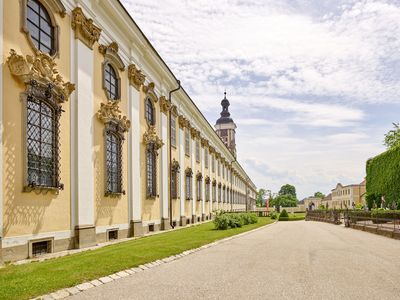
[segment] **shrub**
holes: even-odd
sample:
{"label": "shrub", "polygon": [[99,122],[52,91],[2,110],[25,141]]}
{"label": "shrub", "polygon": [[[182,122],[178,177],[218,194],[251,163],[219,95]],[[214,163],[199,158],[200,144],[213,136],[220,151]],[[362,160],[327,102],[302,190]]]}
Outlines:
{"label": "shrub", "polygon": [[280,214],[280,218],[283,217],[284,218],[289,217],[289,216],[286,210],[284,208]]}
{"label": "shrub", "polygon": [[270,213],[271,220],[272,219],[276,219],[277,217],[276,211],[275,213],[274,211]]}
{"label": "shrub", "polygon": [[214,220],[214,224],[216,229],[221,230],[225,230],[229,228],[234,228],[241,227],[244,225],[253,224],[258,222],[258,217],[253,213],[219,213],[221,214],[217,214]]}
{"label": "shrub", "polygon": [[228,229],[229,223],[229,217],[225,214],[220,214],[215,217],[214,222],[215,228],[219,230],[224,230]]}
{"label": "shrub", "polygon": [[243,220],[239,214],[235,214],[229,214],[228,217],[229,223],[229,227],[234,228],[238,227],[242,227],[243,225]]}

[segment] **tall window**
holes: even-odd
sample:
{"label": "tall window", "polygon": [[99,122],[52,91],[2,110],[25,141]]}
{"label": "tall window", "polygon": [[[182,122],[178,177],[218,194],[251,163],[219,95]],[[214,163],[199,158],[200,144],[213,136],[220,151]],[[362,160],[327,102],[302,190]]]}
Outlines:
{"label": "tall window", "polygon": [[176,145],[176,119],[173,115],[171,118],[170,129],[171,133],[170,134],[170,139],[171,145],[175,147]]}
{"label": "tall window", "polygon": [[190,154],[190,138],[189,129],[186,129],[185,132],[185,154],[189,156]]}
{"label": "tall window", "polygon": [[106,157],[107,179],[107,188],[106,193],[109,194],[118,193],[122,193],[122,163],[121,157],[122,143],[121,139],[114,131],[108,130],[106,134]]}
{"label": "tall window", "polygon": [[201,174],[198,174],[196,178],[196,188],[197,200],[200,201],[202,200],[202,178]]}
{"label": "tall window", "polygon": [[147,197],[156,197],[156,152],[155,145],[153,144],[148,144],[147,149],[146,165],[147,169]]}
{"label": "tall window", "polygon": [[221,168],[222,168],[222,177],[224,180],[225,176],[225,167],[223,164]]}
{"label": "tall window", "polygon": [[180,167],[178,162],[174,160],[171,166],[171,197],[174,199],[178,198],[178,175]]}
{"label": "tall window", "polygon": [[197,139],[196,141],[196,161],[199,162],[200,162],[200,143]]}
{"label": "tall window", "polygon": [[221,184],[219,184],[218,189],[218,202],[221,202],[221,193],[222,189]]}
{"label": "tall window", "polygon": [[112,100],[118,100],[119,98],[118,92],[119,90],[119,80],[117,76],[117,74],[115,70],[111,65],[110,63],[106,63],[104,69],[104,86],[107,93],[108,98]]}
{"label": "tall window", "polygon": [[216,202],[216,183],[214,179],[212,189],[212,201],[215,202]]}
{"label": "tall window", "polygon": [[224,185],[222,193],[222,202],[225,203],[226,201],[226,189]]}
{"label": "tall window", "polygon": [[58,144],[58,125],[59,115],[54,107],[44,100],[31,96],[27,97],[27,173],[28,185],[32,187],[38,186],[49,187],[59,187],[58,170],[58,157],[59,153]]}
{"label": "tall window", "polygon": [[192,173],[191,169],[188,169],[186,172],[185,180],[186,196],[186,200],[191,200],[192,198]]}
{"label": "tall window", "polygon": [[213,154],[212,156],[212,171],[214,174],[215,170],[215,158]]}
{"label": "tall window", "polygon": [[145,113],[146,119],[149,125],[155,125],[155,118],[154,107],[151,100],[148,98],[146,99],[145,108]]}
{"label": "tall window", "polygon": [[206,178],[205,183],[205,199],[206,201],[210,201],[210,179],[208,178]]}
{"label": "tall window", "polygon": [[177,197],[177,172],[173,170],[172,169],[171,176],[171,195],[173,199],[176,199]]}
{"label": "tall window", "polygon": [[228,187],[227,190],[227,197],[226,202],[229,203],[230,201],[230,191]]}
{"label": "tall window", "polygon": [[52,55],[55,53],[54,40],[55,40],[54,27],[52,24],[50,17],[47,11],[43,5],[39,1],[35,0],[27,0],[27,25],[31,39],[35,47],[42,52]]}
{"label": "tall window", "polygon": [[220,171],[220,163],[221,162],[217,161],[217,167],[218,175],[219,177],[221,172]]}

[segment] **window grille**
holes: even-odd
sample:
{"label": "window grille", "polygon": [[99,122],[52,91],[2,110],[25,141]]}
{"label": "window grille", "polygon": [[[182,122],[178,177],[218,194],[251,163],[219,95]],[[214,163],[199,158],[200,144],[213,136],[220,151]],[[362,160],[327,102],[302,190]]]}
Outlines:
{"label": "window grille", "polygon": [[36,242],[32,243],[32,256],[35,257],[39,256],[44,254],[51,253],[51,241],[39,241],[41,242]]}
{"label": "window grille", "polygon": [[106,133],[106,157],[107,179],[107,190],[106,194],[116,194],[123,193],[122,188],[122,141],[121,137],[117,134],[116,130],[109,128]]}
{"label": "window grille", "polygon": [[[62,110],[53,106],[51,100],[51,92],[48,88],[45,92],[35,89],[36,85],[33,83],[31,90],[27,98],[27,181],[28,187],[33,187],[37,186],[46,187],[62,188],[59,182],[59,144],[58,140],[59,132],[59,117]],[[43,94],[45,94],[50,96],[46,99]]]}
{"label": "window grille", "polygon": [[150,197],[155,197],[156,195],[156,154],[155,145],[150,143],[147,147],[147,163],[146,161],[147,169],[147,196]]}
{"label": "window grille", "polygon": [[186,198],[187,200],[191,200],[192,198],[192,176],[193,174],[190,168],[186,172],[185,182],[186,192]]}
{"label": "window grille", "polygon": [[185,154],[189,156],[190,154],[190,136],[189,131],[187,128],[185,131]]}
{"label": "window grille", "polygon": [[200,144],[198,140],[196,140],[196,161],[199,162],[200,162]]}
{"label": "window grille", "polygon": [[173,115],[171,119],[170,129],[171,133],[170,138],[171,144],[172,146],[176,146],[176,119]]}

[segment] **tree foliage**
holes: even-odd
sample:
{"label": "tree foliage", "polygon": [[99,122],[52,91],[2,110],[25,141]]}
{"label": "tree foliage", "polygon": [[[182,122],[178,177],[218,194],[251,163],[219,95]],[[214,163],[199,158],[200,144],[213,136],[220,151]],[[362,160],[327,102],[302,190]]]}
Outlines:
{"label": "tree foliage", "polygon": [[386,135],[385,133],[384,144],[388,149],[396,148],[394,147],[400,146],[400,123],[393,123],[394,127],[394,129],[390,130]]}
{"label": "tree foliage", "polygon": [[285,195],[291,195],[295,198],[297,198],[296,193],[296,189],[293,185],[287,184],[286,184],[282,186],[279,192],[279,194],[280,196]]}
{"label": "tree foliage", "polygon": [[323,199],[324,197],[325,199],[325,195],[321,192],[317,191],[319,192],[315,192],[314,195],[314,197]]}
{"label": "tree foliage", "polygon": [[293,207],[297,206],[297,200],[293,195],[287,194],[285,195],[279,195],[271,200],[270,204],[271,206],[280,207],[278,206],[287,207]]}
{"label": "tree foliage", "polygon": [[[391,149],[367,161],[367,167],[366,186],[367,194],[366,201],[369,208],[376,207],[380,207],[381,204],[386,207],[394,207],[398,205],[400,198],[400,146]],[[384,196],[384,203],[382,203],[382,196]]]}
{"label": "tree foliage", "polygon": [[257,193],[256,198],[256,206],[261,207],[265,205],[265,199],[266,193],[267,193],[265,189],[261,188],[260,188]]}

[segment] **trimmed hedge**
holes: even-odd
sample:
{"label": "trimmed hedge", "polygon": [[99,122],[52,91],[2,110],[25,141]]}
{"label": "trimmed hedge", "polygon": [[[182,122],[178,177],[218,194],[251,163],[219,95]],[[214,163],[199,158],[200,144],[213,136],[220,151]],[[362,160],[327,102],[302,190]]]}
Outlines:
{"label": "trimmed hedge", "polygon": [[372,208],[374,203],[379,207],[381,195],[385,195],[385,205],[390,207],[394,204],[399,210],[400,202],[400,147],[395,147],[367,161],[366,168],[367,175],[366,178],[367,202],[370,209]]}
{"label": "trimmed hedge", "polygon": [[289,217],[289,216],[286,210],[284,208],[280,214],[279,219],[282,218],[284,218]]}
{"label": "trimmed hedge", "polygon": [[279,217],[279,221],[298,221],[303,220],[306,218],[302,216],[300,217]]}
{"label": "trimmed hedge", "polygon": [[243,225],[254,224],[258,222],[258,217],[253,213],[221,213],[216,216],[214,220],[214,224],[216,229],[221,230],[225,230],[229,228],[231,228],[242,227]]}

